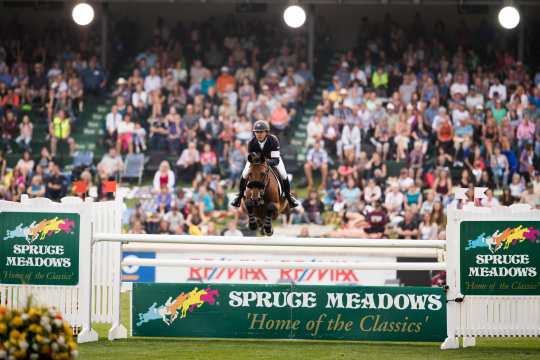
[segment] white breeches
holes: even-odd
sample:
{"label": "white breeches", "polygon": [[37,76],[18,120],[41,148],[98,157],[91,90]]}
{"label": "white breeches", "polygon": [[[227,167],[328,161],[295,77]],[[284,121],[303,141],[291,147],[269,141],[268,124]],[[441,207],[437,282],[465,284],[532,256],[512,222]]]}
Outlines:
{"label": "white breeches", "polygon": [[[287,173],[282,159],[279,156],[279,162],[277,166],[274,167],[278,170],[280,176],[283,180],[288,179]],[[242,178],[247,179],[248,173],[249,173],[250,163],[246,162],[245,166],[242,172]]]}

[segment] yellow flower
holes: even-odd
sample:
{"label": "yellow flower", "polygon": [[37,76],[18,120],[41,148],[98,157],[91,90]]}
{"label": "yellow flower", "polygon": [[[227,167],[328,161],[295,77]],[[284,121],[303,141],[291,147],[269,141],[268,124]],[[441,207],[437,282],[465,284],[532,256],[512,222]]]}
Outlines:
{"label": "yellow flower", "polygon": [[7,325],[4,323],[0,323],[0,334],[2,334],[6,333],[7,329]]}
{"label": "yellow flower", "polygon": [[17,315],[18,316],[15,316],[12,320],[12,325],[16,327],[18,327],[22,325],[23,323],[23,321],[21,317]]}
{"label": "yellow flower", "polygon": [[14,342],[18,342],[16,340],[21,336],[20,332],[16,330],[12,330],[9,335],[10,341]]}
{"label": "yellow flower", "polygon": [[68,342],[68,348],[73,351],[74,350],[78,349],[77,348],[77,344],[73,341],[69,341],[71,342]]}
{"label": "yellow flower", "polygon": [[14,353],[16,359],[26,359],[26,350],[19,350]]}
{"label": "yellow flower", "polygon": [[35,339],[37,343],[41,343],[39,344],[43,343],[44,337],[41,335],[36,335]]}
{"label": "yellow flower", "polygon": [[73,335],[71,327],[67,324],[69,323],[64,322],[64,324],[63,328],[66,335],[67,336],[71,336]]}

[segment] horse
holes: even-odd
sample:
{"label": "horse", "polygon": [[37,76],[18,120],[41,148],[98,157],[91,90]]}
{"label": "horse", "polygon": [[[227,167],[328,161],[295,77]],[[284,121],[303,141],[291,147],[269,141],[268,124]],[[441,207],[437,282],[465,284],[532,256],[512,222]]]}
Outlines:
{"label": "horse", "polygon": [[243,205],[248,214],[249,220],[249,229],[254,230],[260,229],[262,235],[270,236],[273,234],[272,221],[276,219],[279,214],[289,212],[289,205],[287,200],[281,197],[278,175],[271,168],[266,162],[264,158],[256,153],[252,153],[248,157],[250,164],[249,172],[247,178],[247,187],[243,201]]}

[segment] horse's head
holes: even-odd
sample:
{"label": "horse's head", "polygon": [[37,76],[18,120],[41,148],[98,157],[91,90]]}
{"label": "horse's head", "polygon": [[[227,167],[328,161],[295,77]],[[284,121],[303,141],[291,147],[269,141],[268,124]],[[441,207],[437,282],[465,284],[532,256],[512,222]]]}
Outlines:
{"label": "horse's head", "polygon": [[246,199],[250,200],[254,202],[256,206],[262,205],[265,191],[268,180],[269,171],[270,169],[262,157],[256,154],[250,154],[250,163],[251,163],[249,171],[247,178],[247,184]]}

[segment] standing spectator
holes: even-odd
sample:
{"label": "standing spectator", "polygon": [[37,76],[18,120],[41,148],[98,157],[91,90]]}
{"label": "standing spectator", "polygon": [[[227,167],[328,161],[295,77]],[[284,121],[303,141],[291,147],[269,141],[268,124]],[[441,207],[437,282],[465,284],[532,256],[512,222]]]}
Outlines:
{"label": "standing spectator", "polygon": [[65,112],[61,109],[58,114],[54,118],[49,127],[51,154],[53,157],[56,156],[57,148],[59,142],[63,143],[64,142],[68,144],[69,148],[69,153],[71,157],[75,150],[76,145],[74,140],[71,136],[71,126],[70,119],[65,116]]}
{"label": "standing spectator", "polygon": [[18,126],[16,116],[12,110],[6,111],[0,124],[1,134],[2,138],[3,146],[7,151],[7,153],[12,153],[12,141],[16,140],[18,130]]}
{"label": "standing spectator", "polygon": [[122,122],[122,115],[118,111],[117,105],[112,105],[111,112],[107,114],[106,119],[106,140],[110,147],[117,142],[117,132],[119,124]]}

